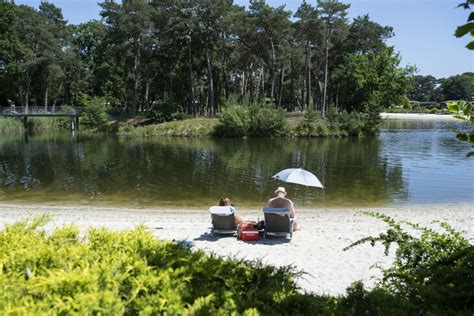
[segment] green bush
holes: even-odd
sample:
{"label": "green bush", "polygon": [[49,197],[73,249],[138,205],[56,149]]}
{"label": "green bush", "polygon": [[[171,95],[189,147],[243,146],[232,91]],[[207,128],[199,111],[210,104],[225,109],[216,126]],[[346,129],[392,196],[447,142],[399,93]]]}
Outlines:
{"label": "green bush", "polygon": [[[385,248],[385,254],[389,253],[390,247],[396,246],[394,263],[390,268],[382,269],[383,278],[379,288],[420,309],[429,310],[442,314],[451,314],[455,312],[472,313],[474,309],[474,246],[458,232],[445,223],[439,223],[442,232],[407,222],[399,223],[385,215],[377,213],[364,213],[373,217],[381,219],[390,226],[388,230],[378,236],[364,238],[352,244],[347,249],[363,243],[369,243],[373,246],[378,243],[382,244]],[[402,224],[408,225],[416,234],[412,235],[403,229]]]}
{"label": "green bush", "polygon": [[256,262],[222,258],[187,248],[184,243],[158,240],[143,227],[121,232],[92,228],[82,235],[77,227],[65,226],[47,234],[41,227],[51,219],[46,215],[7,226],[0,232],[0,310],[1,315],[52,314],[92,314],[133,315],[140,314],[207,315],[213,314],[226,315],[389,315],[416,314],[473,314],[473,246],[445,224],[441,224],[449,233],[439,233],[411,224],[417,230],[421,231],[421,237],[413,237],[405,232],[391,219],[382,215],[371,214],[385,220],[390,226],[389,230],[377,237],[369,237],[355,243],[349,247],[366,242],[384,244],[387,250],[393,242],[398,245],[395,262],[391,268],[384,270],[384,278],[381,284],[372,290],[366,290],[360,281],[349,287],[345,296],[333,297],[300,292],[294,280],[300,275],[289,266],[275,267]]}
{"label": "green bush", "polygon": [[230,105],[226,110],[222,112],[219,118],[220,123],[215,129],[214,135],[224,137],[242,137],[246,136],[253,137],[258,137],[281,136],[288,133],[288,128],[283,111],[272,106],[253,104],[249,106],[241,105]]}
{"label": "green bush", "polygon": [[215,127],[214,135],[224,137],[243,137],[248,135],[248,131],[250,126],[250,111],[248,106],[238,105],[231,105],[225,110],[220,114],[219,121],[220,124]]}
{"label": "green bush", "polygon": [[99,127],[103,125],[107,122],[108,118],[105,98],[99,97],[90,97],[84,94],[79,97],[79,103],[82,108],[82,113],[80,117],[80,122],[81,126],[88,128],[95,128]]}
{"label": "green bush", "polygon": [[[216,314],[246,313],[246,315],[269,314],[284,307],[287,314],[309,313],[314,304],[314,296],[298,293],[293,273],[290,267],[279,268],[236,260],[225,260],[213,255],[209,256],[200,251],[192,251],[180,243],[160,241],[142,227],[131,231],[115,232],[104,229],[91,229],[82,237],[77,228],[68,226],[55,229],[51,235],[37,229],[48,221],[48,217],[38,217],[30,221],[23,221],[7,227],[0,233],[0,288],[0,314],[114,314]],[[292,301],[297,296],[298,304]]]}
{"label": "green bush", "polygon": [[351,113],[344,111],[339,115],[339,122],[341,131],[343,135],[352,136],[358,136],[364,134],[367,122],[362,113],[353,112]]}
{"label": "green bush", "polygon": [[[148,111],[147,116],[155,121],[153,122],[159,123],[168,122],[173,120],[176,112],[180,110],[178,104],[174,101],[168,98],[163,100],[153,102],[151,109]],[[178,117],[180,115],[176,115]]]}
{"label": "green bush", "polygon": [[318,111],[311,110],[311,109],[303,113],[303,119],[300,124],[296,127],[295,131],[298,136],[306,136],[310,137],[313,136],[320,136],[317,134],[318,122],[320,119]]}

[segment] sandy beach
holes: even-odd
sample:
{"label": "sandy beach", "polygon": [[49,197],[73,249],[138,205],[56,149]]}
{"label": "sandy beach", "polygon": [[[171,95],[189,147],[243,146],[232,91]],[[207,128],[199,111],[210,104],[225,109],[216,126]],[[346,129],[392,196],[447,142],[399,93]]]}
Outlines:
{"label": "sandy beach", "polygon": [[382,119],[398,120],[413,120],[436,121],[453,122],[460,121],[451,115],[441,114],[435,114],[413,113],[380,113],[380,115]]}
{"label": "sandy beach", "polygon": [[[89,227],[105,227],[116,230],[130,229],[143,223],[157,238],[168,240],[187,240],[192,242],[194,248],[226,257],[233,257],[257,260],[276,265],[293,265],[296,270],[306,272],[298,281],[302,289],[320,294],[338,295],[344,293],[346,288],[354,281],[362,280],[368,287],[373,285],[380,272],[370,266],[377,264],[385,266],[390,265],[392,258],[384,256],[382,247],[372,247],[368,245],[359,246],[348,251],[343,251],[344,247],[361,238],[379,233],[386,229],[386,225],[381,221],[360,214],[361,211],[377,211],[401,220],[405,220],[433,227],[439,227],[433,221],[446,221],[456,229],[465,231],[465,237],[474,238],[474,205],[453,205],[368,209],[306,209],[298,211],[298,217],[302,227],[301,231],[296,232],[290,242],[284,239],[261,239],[257,242],[242,242],[233,237],[220,238],[210,235],[210,217],[206,209],[199,210],[193,209],[135,209],[76,206],[59,207],[55,206],[0,205],[0,227],[35,215],[48,213],[54,216],[54,220],[45,228],[49,230],[64,224],[73,224],[85,230]],[[262,217],[262,213],[256,210],[238,210],[244,218],[255,220]]]}

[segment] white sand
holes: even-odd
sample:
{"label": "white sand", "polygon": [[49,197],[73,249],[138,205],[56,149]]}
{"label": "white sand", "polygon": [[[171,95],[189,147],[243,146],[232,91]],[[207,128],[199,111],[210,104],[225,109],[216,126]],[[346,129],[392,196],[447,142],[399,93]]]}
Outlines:
{"label": "white sand", "polygon": [[[78,206],[64,207],[42,206],[0,205],[0,226],[34,215],[48,213],[54,216],[54,220],[46,229],[65,224],[74,224],[81,228],[106,226],[111,229],[128,229],[144,223],[160,239],[191,240],[196,248],[215,253],[222,256],[232,256],[254,260],[261,259],[265,262],[280,265],[294,265],[296,269],[308,273],[297,281],[304,290],[335,295],[342,294],[353,281],[362,280],[368,287],[375,283],[374,277],[380,276],[379,270],[369,268],[376,263],[388,266],[392,259],[383,255],[383,248],[365,245],[346,251],[341,250],[346,246],[363,237],[380,233],[386,229],[386,225],[378,220],[358,214],[363,209],[314,209],[298,210],[298,217],[303,229],[295,233],[290,243],[283,239],[261,240],[257,242],[248,242],[238,241],[235,237],[215,238],[209,235],[210,217],[206,210],[135,209],[103,208]],[[399,219],[432,226],[434,220],[447,221],[457,229],[464,230],[466,238],[474,238],[474,205],[445,205],[435,206],[372,209]],[[240,211],[244,218],[251,219],[263,218],[259,211]]]}
{"label": "white sand", "polygon": [[414,113],[381,113],[380,115],[382,119],[401,120],[421,120],[432,121],[461,122],[460,120],[455,118],[451,115],[447,114],[434,114]]}

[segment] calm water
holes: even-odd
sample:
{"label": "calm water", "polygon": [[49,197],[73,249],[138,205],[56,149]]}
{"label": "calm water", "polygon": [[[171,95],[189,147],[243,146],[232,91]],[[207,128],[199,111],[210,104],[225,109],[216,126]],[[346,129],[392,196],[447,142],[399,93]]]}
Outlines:
{"label": "calm water", "polygon": [[[220,196],[227,195],[239,206],[260,208],[278,185],[284,185],[298,207],[339,206],[379,206],[413,204],[474,203],[474,160],[464,157],[471,147],[455,139],[451,127],[466,128],[456,123],[388,122],[378,137],[354,139],[254,139],[241,140],[213,139],[148,139],[78,136],[74,138],[70,134],[0,135],[0,202],[24,203],[116,205],[139,207],[207,207],[215,203]],[[300,166],[314,172],[325,185],[325,190],[280,183],[271,179],[273,174],[285,168]]]}

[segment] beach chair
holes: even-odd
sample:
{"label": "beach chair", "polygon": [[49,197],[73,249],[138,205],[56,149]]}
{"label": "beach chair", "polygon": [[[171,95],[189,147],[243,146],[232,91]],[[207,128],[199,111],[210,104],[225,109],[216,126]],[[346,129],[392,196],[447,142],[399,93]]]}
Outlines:
{"label": "beach chair", "polygon": [[291,239],[293,234],[293,219],[290,218],[290,210],[287,208],[273,208],[267,207],[263,208],[264,216],[265,227],[264,232],[264,238],[268,236],[282,237],[286,237]]}
{"label": "beach chair", "polygon": [[212,233],[221,234],[236,234],[237,230],[237,226],[235,222],[234,208],[231,206],[214,206],[209,208],[209,212],[211,213],[212,229],[211,228]]}

